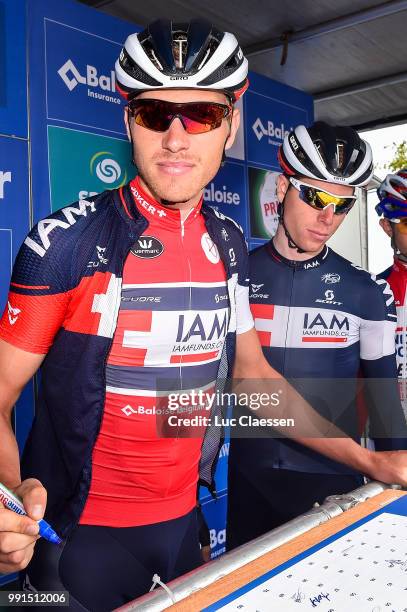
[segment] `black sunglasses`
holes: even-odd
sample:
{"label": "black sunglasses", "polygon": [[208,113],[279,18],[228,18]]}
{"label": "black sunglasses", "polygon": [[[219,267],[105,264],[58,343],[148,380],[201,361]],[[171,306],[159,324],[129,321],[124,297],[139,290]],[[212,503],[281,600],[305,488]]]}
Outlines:
{"label": "black sunglasses", "polygon": [[154,99],[135,99],[128,104],[129,113],[134,117],[136,124],[151,130],[159,132],[164,132],[168,130],[174,118],[179,118],[188,134],[198,134],[205,133],[220,127],[222,120],[230,115],[232,110],[231,106],[214,102],[196,102],[178,103]]}

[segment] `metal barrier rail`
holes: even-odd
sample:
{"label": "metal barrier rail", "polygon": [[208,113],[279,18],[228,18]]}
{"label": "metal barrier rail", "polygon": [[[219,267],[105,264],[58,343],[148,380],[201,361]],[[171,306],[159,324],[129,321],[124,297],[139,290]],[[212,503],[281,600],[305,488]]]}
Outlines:
{"label": "metal barrier rail", "polygon": [[239,568],[311,529],[316,527],[334,517],[389,488],[399,488],[373,481],[347,494],[330,496],[319,506],[248,543],[168,583],[168,587],[174,599],[161,587],[117,609],[121,612],[128,612],[132,611],[159,612],[180,601],[193,593],[211,584]]}

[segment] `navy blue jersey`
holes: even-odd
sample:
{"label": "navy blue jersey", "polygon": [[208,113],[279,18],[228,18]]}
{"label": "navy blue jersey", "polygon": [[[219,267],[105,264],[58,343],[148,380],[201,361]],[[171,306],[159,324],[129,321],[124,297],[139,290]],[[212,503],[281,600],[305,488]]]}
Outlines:
{"label": "navy blue jersey", "polygon": [[[317,256],[306,261],[296,262],[282,258],[271,242],[250,253],[250,295],[251,309],[264,354],[270,364],[293,384],[305,399],[322,415],[358,441],[365,422],[357,410],[356,397],[358,388],[363,385],[370,425],[370,437],[375,438],[376,449],[402,448],[404,444],[405,424],[398,394],[394,336],[396,323],[396,314],[393,295],[386,280],[379,279],[351,263],[327,247]],[[290,440],[264,438],[257,440],[233,440],[232,446],[239,446],[239,453],[230,453],[252,464],[309,472],[350,473],[350,468],[334,462]]]}

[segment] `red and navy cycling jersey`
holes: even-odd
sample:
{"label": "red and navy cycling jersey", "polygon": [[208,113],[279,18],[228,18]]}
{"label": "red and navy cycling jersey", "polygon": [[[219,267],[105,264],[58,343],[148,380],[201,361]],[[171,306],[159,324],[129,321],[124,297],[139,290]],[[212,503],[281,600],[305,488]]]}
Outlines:
{"label": "red and navy cycling jersey", "polygon": [[[47,353],[60,329],[78,334],[86,332],[113,338],[105,367],[105,402],[100,430],[93,450],[90,489],[80,521],[85,524],[125,527],[164,521],[186,514],[194,507],[203,434],[181,435],[177,427],[162,437],[156,423],[163,408],[162,394],[169,389],[182,390],[213,387],[226,336],[231,327],[230,318],[234,312],[236,333],[242,333],[253,326],[245,288],[237,286],[235,294],[236,311],[231,306],[225,267],[217,247],[208,234],[199,203],[182,222],[180,211],[158,205],[142,188],[139,179],[129,184],[133,203],[149,224],[134,242],[124,261],[122,280],[104,270],[109,266],[110,252],[106,242],[101,238],[94,251],[86,255],[86,270],[78,285],[60,292],[57,281],[51,288],[49,280],[63,275],[65,289],[69,281],[65,270],[47,270],[48,283],[17,264],[10,291],[7,310],[0,325],[1,337],[27,351]],[[49,220],[38,225],[39,240],[27,239],[39,258],[46,255],[50,231],[59,227],[65,230],[66,221]],[[132,217],[131,210],[122,195],[122,214]],[[92,203],[82,203],[83,213],[92,215]],[[69,360],[69,342],[64,347]],[[15,282],[18,275],[24,278],[24,282]],[[89,391],[95,385],[90,378]]]}
{"label": "red and navy cycling jersey", "polygon": [[[346,260],[327,247],[316,257],[302,262],[287,260],[278,253],[272,241],[250,253],[250,302],[256,328],[264,354],[270,364],[293,384],[317,411],[357,440],[361,424],[355,402],[358,386],[363,382],[366,392],[370,423],[370,434],[379,449],[404,447],[405,424],[397,392],[394,334],[396,325],[396,314],[393,295],[385,280],[379,279]],[[234,440],[233,444],[239,446],[239,461],[244,454],[245,460],[267,466],[307,472],[345,473],[351,471],[346,466],[336,463],[291,441],[261,439],[257,440]]]}
{"label": "red and navy cycling jersey", "polygon": [[[102,425],[93,453],[93,470],[90,491],[80,522],[93,525],[127,526],[160,522],[184,515],[195,506],[198,469],[202,439],[198,428],[188,437],[182,437],[177,427],[167,428],[168,437],[161,437],[157,428],[157,420],[166,408],[162,395],[170,389],[189,391],[196,388],[208,389],[214,386],[227,330],[230,309],[225,270],[216,246],[208,235],[198,204],[182,222],[180,211],[161,206],[145,193],[137,179],[130,186],[136,203],[149,222],[149,226],[136,242],[125,261],[118,321],[106,367],[106,399]],[[239,316],[239,333],[253,326],[249,312],[249,320],[244,322]],[[195,412],[184,416],[197,416]]]}

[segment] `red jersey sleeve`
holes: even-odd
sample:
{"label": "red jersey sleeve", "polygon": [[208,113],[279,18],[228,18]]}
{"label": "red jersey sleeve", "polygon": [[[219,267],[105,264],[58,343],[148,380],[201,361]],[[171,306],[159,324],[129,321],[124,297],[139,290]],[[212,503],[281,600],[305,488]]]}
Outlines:
{"label": "red jersey sleeve", "polygon": [[67,253],[61,253],[61,245],[44,240],[43,226],[39,228],[40,222],[29,234],[19,250],[14,266],[8,296],[0,323],[0,338],[26,351],[41,354],[46,354],[53,342],[54,337],[63,323],[71,295],[70,280],[70,264],[71,256]]}

